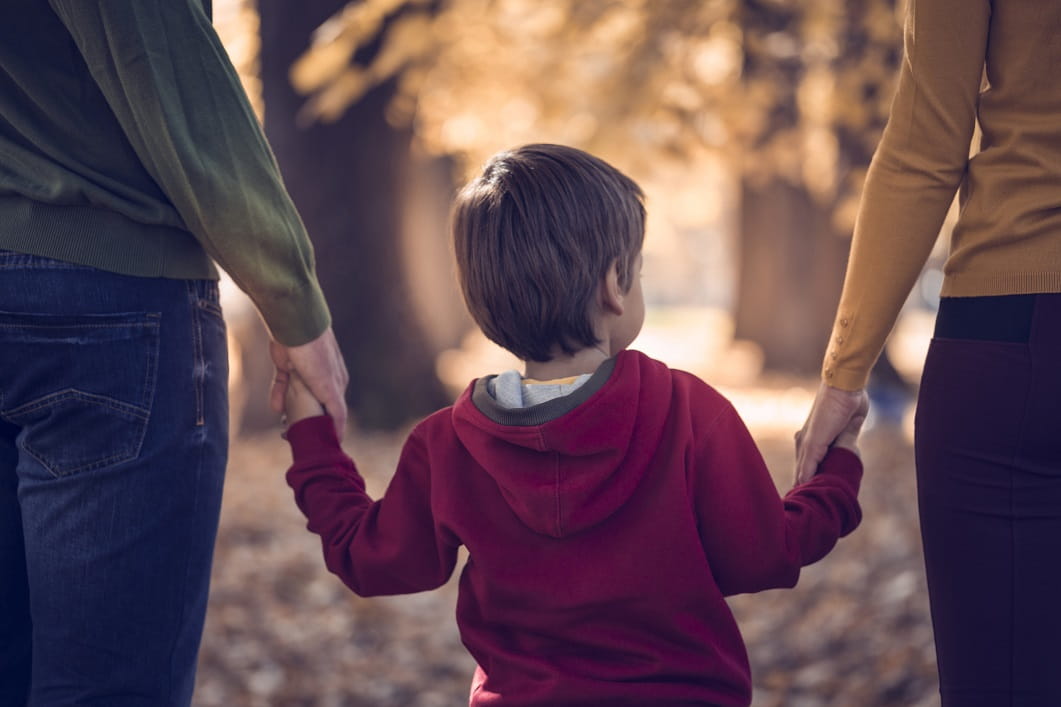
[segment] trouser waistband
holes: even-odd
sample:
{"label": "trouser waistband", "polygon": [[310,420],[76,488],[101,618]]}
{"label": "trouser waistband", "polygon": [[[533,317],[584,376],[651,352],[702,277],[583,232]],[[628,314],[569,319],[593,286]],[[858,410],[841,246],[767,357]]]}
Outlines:
{"label": "trouser waistband", "polygon": [[1061,297],[1056,295],[1020,294],[1009,295],[970,297],[946,297],[941,299],[936,320],[934,336],[938,338],[1014,342],[1028,342],[1031,336],[1033,319],[1037,299],[1041,297]]}

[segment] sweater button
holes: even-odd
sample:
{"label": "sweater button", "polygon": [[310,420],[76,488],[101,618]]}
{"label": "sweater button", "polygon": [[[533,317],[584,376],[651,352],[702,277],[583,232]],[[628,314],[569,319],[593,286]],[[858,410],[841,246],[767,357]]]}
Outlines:
{"label": "sweater button", "polygon": [[842,318],[840,322],[842,327],[847,327],[850,321],[846,318]]}

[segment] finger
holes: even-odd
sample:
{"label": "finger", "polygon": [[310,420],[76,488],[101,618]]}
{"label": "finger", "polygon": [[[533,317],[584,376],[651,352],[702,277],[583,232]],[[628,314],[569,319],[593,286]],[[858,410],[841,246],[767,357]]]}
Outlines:
{"label": "finger", "polygon": [[341,440],[343,437],[343,432],[346,428],[346,411],[341,408],[333,408],[331,409],[325,408],[325,411],[332,420],[335,425],[335,432]]}
{"label": "finger", "polygon": [[344,388],[336,390],[332,400],[326,407],[335,424],[337,432],[341,440],[347,423],[348,411],[344,395]]}
{"label": "finger", "polygon": [[814,445],[804,444],[797,462],[797,483],[805,483],[810,480],[814,476],[821,461],[824,457],[825,452]]}
{"label": "finger", "polygon": [[337,432],[341,439],[346,424],[348,412],[342,388],[333,384],[325,386],[320,384],[310,386],[311,393],[316,397],[335,424]]}
{"label": "finger", "polygon": [[794,477],[796,485],[804,481],[803,464],[805,456],[804,445],[806,425],[794,433],[795,460],[794,471]]}
{"label": "finger", "polygon": [[347,418],[347,412],[345,404],[340,405],[334,402],[323,405],[326,412],[332,419],[339,437],[342,438],[345,429]]}
{"label": "finger", "polygon": [[268,348],[270,356],[275,367],[274,378],[270,389],[269,404],[274,413],[283,411],[284,398],[286,393],[288,376],[287,371],[291,364],[287,348],[283,346],[274,340],[270,340]]}
{"label": "finger", "polygon": [[284,401],[288,384],[288,379],[286,373],[282,378],[279,374],[274,379],[270,391],[270,408],[275,412],[282,412],[284,408]]}

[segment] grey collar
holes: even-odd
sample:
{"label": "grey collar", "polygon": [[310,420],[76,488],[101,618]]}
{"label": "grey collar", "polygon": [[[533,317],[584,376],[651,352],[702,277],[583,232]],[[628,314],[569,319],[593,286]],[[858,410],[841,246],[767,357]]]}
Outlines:
{"label": "grey collar", "polygon": [[573,410],[587,400],[608,382],[617,360],[613,357],[604,361],[586,382],[568,395],[525,408],[510,409],[499,405],[489,392],[488,381],[496,376],[483,377],[476,381],[471,398],[474,405],[482,414],[495,423],[511,426],[535,426],[544,424]]}

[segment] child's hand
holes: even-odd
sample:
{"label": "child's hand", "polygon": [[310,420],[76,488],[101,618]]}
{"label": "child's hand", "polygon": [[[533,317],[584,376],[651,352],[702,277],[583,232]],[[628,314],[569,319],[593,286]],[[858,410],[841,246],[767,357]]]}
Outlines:
{"label": "child's hand", "polygon": [[860,456],[860,451],[857,445],[858,438],[863,424],[867,416],[869,409],[869,402],[868,397],[863,393],[861,400],[857,409],[847,426],[843,429],[831,446],[847,449]]}
{"label": "child's hand", "polygon": [[326,413],[320,402],[314,397],[300,377],[295,371],[289,371],[289,379],[284,398],[284,409],[288,425],[293,424],[303,419],[322,415]]}

